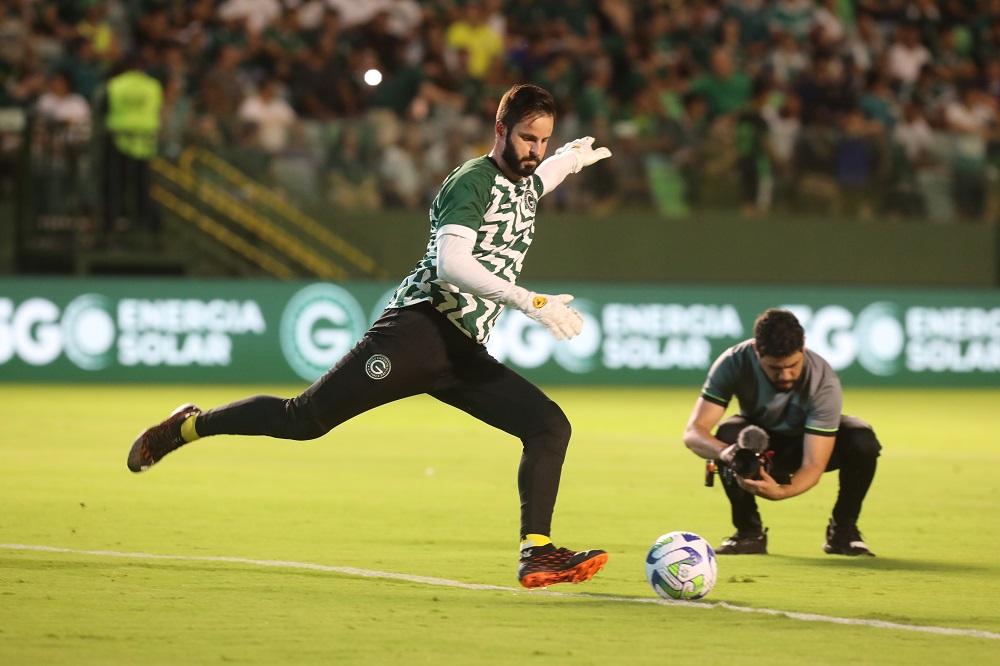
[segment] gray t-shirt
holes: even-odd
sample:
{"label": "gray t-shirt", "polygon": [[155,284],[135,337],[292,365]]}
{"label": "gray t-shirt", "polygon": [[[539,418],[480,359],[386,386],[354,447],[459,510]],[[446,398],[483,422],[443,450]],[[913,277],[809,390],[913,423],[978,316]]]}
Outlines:
{"label": "gray t-shirt", "polygon": [[804,368],[799,380],[791,390],[782,392],[775,388],[762,370],[751,339],[733,346],[720,355],[710,369],[701,394],[704,399],[724,407],[728,406],[734,394],[739,402],[741,415],[752,423],[777,434],[799,437],[805,433],[829,436],[835,436],[839,427],[842,405],[842,389],[838,376],[822,357],[808,349],[804,350]]}

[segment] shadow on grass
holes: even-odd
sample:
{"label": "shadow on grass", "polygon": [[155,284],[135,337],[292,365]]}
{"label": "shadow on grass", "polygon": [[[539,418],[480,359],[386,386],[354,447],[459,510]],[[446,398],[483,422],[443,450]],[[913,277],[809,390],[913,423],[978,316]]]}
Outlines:
{"label": "shadow on grass", "polygon": [[987,573],[992,572],[1000,575],[1000,565],[984,563],[972,563],[964,562],[958,565],[954,562],[936,561],[902,558],[880,557],[861,557],[833,556],[817,557],[770,554],[766,556],[770,560],[779,560],[797,564],[826,567],[866,569],[876,571],[946,572],[953,573],[959,568],[964,571],[983,572]]}

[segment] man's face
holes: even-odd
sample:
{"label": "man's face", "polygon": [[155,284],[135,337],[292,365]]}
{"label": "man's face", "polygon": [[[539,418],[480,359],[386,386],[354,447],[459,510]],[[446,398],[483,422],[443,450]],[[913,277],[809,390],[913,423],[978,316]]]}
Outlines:
{"label": "man's face", "polygon": [[804,363],[804,354],[801,350],[785,357],[776,357],[758,354],[760,365],[768,379],[777,390],[783,392],[791,390],[802,374]]}
{"label": "man's face", "polygon": [[50,89],[53,94],[59,97],[65,97],[69,92],[69,87],[66,79],[61,76],[57,76],[52,79],[50,86]]}
{"label": "man's face", "polygon": [[544,156],[554,125],[554,117],[547,115],[540,115],[527,118],[507,129],[502,157],[507,166],[520,177],[526,177],[532,175]]}
{"label": "man's face", "polygon": [[732,60],[727,50],[719,49],[712,54],[711,61],[713,72],[718,78],[727,78],[732,74],[733,70]]}

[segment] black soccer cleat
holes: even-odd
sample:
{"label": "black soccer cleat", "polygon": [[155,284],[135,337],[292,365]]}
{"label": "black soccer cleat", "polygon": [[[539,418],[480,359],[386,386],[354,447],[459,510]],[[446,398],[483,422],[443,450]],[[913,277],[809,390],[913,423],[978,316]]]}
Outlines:
{"label": "black soccer cleat", "polygon": [[145,471],[171,452],[182,446],[186,443],[181,436],[181,426],[186,419],[193,414],[198,414],[202,411],[193,404],[187,403],[176,408],[167,419],[156,425],[150,427],[140,433],[134,442],[130,450],[127,461],[128,469],[135,473]]}
{"label": "black soccer cleat", "polygon": [[715,554],[720,555],[757,554],[767,554],[767,529],[765,528],[763,532],[751,534],[738,532],[724,539],[718,548],[715,549]]}
{"label": "black soccer cleat", "polygon": [[575,552],[565,548],[556,548],[552,543],[523,549],[520,554],[520,561],[518,569],[518,577],[521,585],[527,588],[546,587],[557,583],[566,582],[577,583],[589,580],[605,565],[609,556],[605,551],[597,549]]}
{"label": "black soccer cleat", "polygon": [[875,557],[874,553],[866,545],[856,525],[840,526],[831,518],[828,524],[826,532],[826,541],[822,549],[828,554],[851,556],[866,556]]}

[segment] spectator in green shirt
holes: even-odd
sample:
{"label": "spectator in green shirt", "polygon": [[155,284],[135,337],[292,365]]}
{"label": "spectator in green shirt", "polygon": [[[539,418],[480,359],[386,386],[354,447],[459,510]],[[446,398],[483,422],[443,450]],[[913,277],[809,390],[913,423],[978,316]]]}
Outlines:
{"label": "spectator in green shirt", "polygon": [[730,53],[724,49],[716,49],[711,56],[711,73],[700,76],[691,83],[690,91],[706,98],[713,118],[739,110],[749,100],[751,93],[751,81],[745,73],[735,70]]}

